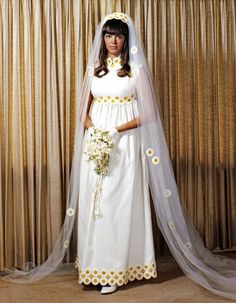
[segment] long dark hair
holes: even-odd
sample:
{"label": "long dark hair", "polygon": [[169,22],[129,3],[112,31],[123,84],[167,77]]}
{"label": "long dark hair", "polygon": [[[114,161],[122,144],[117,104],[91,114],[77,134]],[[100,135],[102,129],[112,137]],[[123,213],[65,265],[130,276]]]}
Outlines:
{"label": "long dark hair", "polygon": [[[123,48],[121,54],[121,62],[122,68],[118,70],[117,75],[121,77],[129,76],[130,78],[130,66],[128,62],[129,62],[129,32],[128,25],[124,22],[118,19],[110,19],[112,20],[107,20],[103,26],[102,31],[102,39],[100,47],[99,56],[99,63],[98,67],[96,67],[94,71],[94,75],[100,78],[107,74],[109,72],[106,65],[106,58],[108,53],[104,40],[104,35],[108,33],[108,34],[115,35],[123,35],[125,36],[125,40]],[[103,71],[105,71],[101,74],[99,74]]]}

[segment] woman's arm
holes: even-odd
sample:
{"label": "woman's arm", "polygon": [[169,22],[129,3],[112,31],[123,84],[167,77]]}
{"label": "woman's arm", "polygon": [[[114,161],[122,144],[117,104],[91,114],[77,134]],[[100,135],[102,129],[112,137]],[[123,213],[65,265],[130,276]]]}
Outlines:
{"label": "woman's arm", "polygon": [[88,103],[87,113],[86,116],[85,127],[88,128],[92,126],[94,126],[90,117],[88,113],[89,113],[90,107],[93,99],[93,95],[91,93],[91,91],[90,91]]}
{"label": "woman's arm", "polygon": [[116,127],[116,128],[118,131],[119,132],[125,131],[131,129],[136,128],[139,124],[140,126],[140,121],[139,117],[138,117],[134,119],[130,121],[129,121],[126,123]]}

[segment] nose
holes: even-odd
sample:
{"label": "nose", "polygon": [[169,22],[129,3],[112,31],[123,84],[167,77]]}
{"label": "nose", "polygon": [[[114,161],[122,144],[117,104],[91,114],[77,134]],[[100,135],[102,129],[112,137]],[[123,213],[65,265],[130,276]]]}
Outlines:
{"label": "nose", "polygon": [[112,43],[115,44],[116,44],[116,35],[112,35]]}

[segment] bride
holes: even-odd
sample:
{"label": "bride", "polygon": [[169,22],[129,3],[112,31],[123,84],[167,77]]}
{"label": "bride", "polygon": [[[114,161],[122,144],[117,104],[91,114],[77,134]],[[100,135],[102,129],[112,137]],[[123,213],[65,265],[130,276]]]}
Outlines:
{"label": "bride", "polygon": [[[28,271],[14,271],[3,279],[19,283],[30,283],[44,277],[63,265],[62,261],[70,244],[70,239],[75,219],[78,219],[78,250],[76,263],[79,273],[79,283],[103,284],[102,293],[113,292],[117,287],[132,279],[157,277],[154,255],[148,191],[149,185],[158,225],[175,259],[185,274],[191,279],[215,294],[236,300],[236,260],[213,254],[205,248],[201,239],[182,208],[158,109],[150,71],[132,21],[128,15],[118,12],[107,15],[98,25],[88,63],[79,100],[76,125],[74,151],[67,201],[67,209],[64,223],[52,252],[45,263]],[[94,164],[85,157],[88,146],[95,144],[99,131],[104,141],[115,143],[110,158],[108,175],[96,175]],[[107,27],[107,24],[117,24],[117,26]],[[112,28],[113,32],[109,32],[107,28]]]}
{"label": "bride", "polygon": [[111,156],[109,175],[104,178],[102,185],[102,198],[98,202],[93,190],[88,190],[96,186],[95,180],[99,178],[83,152],[81,168],[78,231],[78,257],[76,262],[79,272],[79,283],[109,285],[109,287],[103,287],[101,293],[106,293],[115,291],[117,287],[137,279],[157,277],[154,247],[152,235],[152,227],[148,183],[146,173],[145,157],[137,129],[138,117],[138,107],[135,92],[135,83],[130,75],[129,56],[129,32],[127,23],[119,19],[114,18],[106,21],[102,29],[103,38],[100,45],[99,60],[92,79],[89,105],[91,105],[86,121],[86,126],[88,130],[85,135],[84,147],[86,151],[87,140],[94,132],[93,124],[100,129],[108,129],[109,135],[115,138],[116,147]]}

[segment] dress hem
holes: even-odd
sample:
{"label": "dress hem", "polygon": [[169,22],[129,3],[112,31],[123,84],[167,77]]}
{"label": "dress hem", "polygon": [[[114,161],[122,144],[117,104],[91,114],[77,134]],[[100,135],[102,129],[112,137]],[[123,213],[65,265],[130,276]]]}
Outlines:
{"label": "dress hem", "polygon": [[76,266],[78,269],[78,283],[80,284],[84,283],[86,285],[91,284],[96,285],[100,284],[103,286],[108,285],[106,284],[119,286],[126,285],[130,281],[146,279],[155,278],[158,276],[156,266],[156,262],[152,262],[150,263],[145,263],[143,266],[139,264],[135,266],[130,266],[126,269],[117,269],[119,270],[111,269],[100,269],[102,270],[88,268],[82,269],[77,262]]}
{"label": "dress hem", "polygon": [[[117,283],[117,286],[123,286],[128,284],[128,282],[131,282],[136,280],[140,281],[145,279],[146,280],[150,280],[151,278],[155,279],[154,278],[158,277],[157,272],[156,275],[150,276],[149,278],[145,277],[144,277],[140,279],[139,279],[136,277],[133,279],[132,280],[128,278],[128,280],[127,280],[121,284],[118,285]],[[93,285],[97,285],[101,284],[99,285],[104,286],[108,284],[111,286],[115,284],[116,284],[116,282],[112,284],[108,282],[104,283],[106,284],[99,283],[101,282],[95,283],[92,281],[91,281],[88,283],[87,284],[83,281],[79,281],[79,278],[78,280],[78,284],[82,285],[83,282],[86,285],[92,284]]]}

